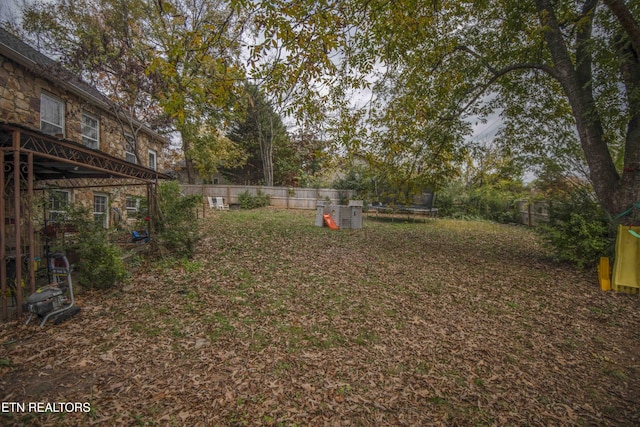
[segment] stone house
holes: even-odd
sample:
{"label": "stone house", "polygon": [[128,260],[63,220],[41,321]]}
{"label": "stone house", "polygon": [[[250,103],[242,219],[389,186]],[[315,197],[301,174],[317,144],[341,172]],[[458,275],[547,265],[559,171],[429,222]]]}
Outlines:
{"label": "stone house", "polygon": [[[4,267],[7,257],[34,259],[42,253],[42,228],[60,221],[64,206],[74,201],[92,208],[95,217],[106,227],[116,225],[136,212],[142,199],[147,199],[151,210],[158,181],[169,177],[159,171],[164,169],[163,148],[169,141],[142,123],[118,111],[109,99],[49,58],[0,27],[0,171],[0,188],[4,189],[0,202],[0,257],[4,261],[0,264],[2,317],[6,318],[6,272]],[[37,199],[42,202],[35,208]]]}
{"label": "stone house", "polygon": [[[156,171],[162,169],[163,161],[162,148],[168,141],[144,125],[122,114],[116,113],[113,104],[94,88],[67,72],[55,62],[0,28],[0,122],[17,125],[61,140],[75,142],[88,148]],[[51,192],[52,211],[49,219],[53,219],[61,203],[76,202],[94,204],[94,212],[103,214],[106,226],[118,221],[117,213],[125,214],[134,211],[138,205],[140,197],[146,197],[146,193],[135,187],[95,187],[78,190],[77,184],[65,189],[65,184],[57,183],[54,187],[59,189]]]}

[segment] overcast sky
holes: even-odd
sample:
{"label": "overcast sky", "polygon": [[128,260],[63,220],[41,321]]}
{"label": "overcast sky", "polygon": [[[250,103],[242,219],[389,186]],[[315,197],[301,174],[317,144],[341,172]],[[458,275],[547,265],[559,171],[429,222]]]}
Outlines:
{"label": "overcast sky", "polygon": [[[498,131],[500,130],[502,123],[499,112],[495,112],[486,118],[486,123],[482,123],[480,120],[471,119],[470,121],[473,127],[473,132],[469,139],[471,139],[478,142],[489,141],[494,138]],[[33,2],[33,0],[0,0],[0,21],[19,22],[19,11],[23,5]],[[357,96],[356,99],[362,100],[363,96]],[[370,94],[368,95],[367,99],[368,101]]]}
{"label": "overcast sky", "polygon": [[17,19],[19,9],[18,4],[22,4],[24,2],[21,0],[0,0],[0,21],[11,21]]}

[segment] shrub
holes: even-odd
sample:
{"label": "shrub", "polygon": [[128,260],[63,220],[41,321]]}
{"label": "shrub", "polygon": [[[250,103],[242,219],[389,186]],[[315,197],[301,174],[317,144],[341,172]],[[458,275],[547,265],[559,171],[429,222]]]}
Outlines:
{"label": "shrub", "polygon": [[70,224],[76,231],[72,239],[68,240],[63,247],[67,252],[73,251],[79,256],[80,260],[77,266],[79,273],[79,283],[86,288],[96,288],[100,289],[109,288],[126,277],[127,273],[122,257],[122,252],[120,248],[108,240],[108,229],[103,228],[102,222],[95,219],[87,206],[73,205],[67,209],[67,217]]}
{"label": "shrub", "polygon": [[485,185],[470,192],[470,203],[475,209],[476,215],[481,218],[502,223],[516,222],[518,217],[516,203],[517,195],[509,191],[505,191],[497,186],[493,186]]}
{"label": "shrub", "polygon": [[453,181],[446,187],[437,192],[435,202],[436,206],[439,210],[439,215],[449,217],[461,219],[482,219],[505,223],[517,221],[518,215],[516,201],[522,197],[522,185],[514,185],[507,181],[494,184],[475,187],[469,187],[459,181]]}
{"label": "shrub", "polygon": [[96,233],[82,244],[79,253],[82,264],[79,281],[81,285],[91,288],[109,288],[126,277],[127,273],[122,257],[122,252],[119,247],[106,241],[106,234]]}
{"label": "shrub", "polygon": [[597,202],[590,189],[583,187],[557,195],[551,200],[549,210],[549,219],[546,224],[538,228],[542,234],[547,244],[557,260],[575,263],[578,267],[595,266],[599,258],[607,253],[610,249],[609,227],[610,222],[606,215]]}
{"label": "shrub", "polygon": [[258,190],[256,195],[251,194],[248,190],[239,194],[238,198],[241,209],[252,209],[267,206],[270,204],[270,197],[268,194],[264,194],[261,190]]}
{"label": "shrub", "polygon": [[197,224],[197,208],[202,204],[202,195],[196,195],[185,196],[180,193],[180,188],[178,183],[174,181],[160,183],[158,190],[158,203],[160,214],[155,225],[158,232],[156,238],[164,247],[182,257],[189,257],[193,256],[196,244],[200,238],[199,228]]}

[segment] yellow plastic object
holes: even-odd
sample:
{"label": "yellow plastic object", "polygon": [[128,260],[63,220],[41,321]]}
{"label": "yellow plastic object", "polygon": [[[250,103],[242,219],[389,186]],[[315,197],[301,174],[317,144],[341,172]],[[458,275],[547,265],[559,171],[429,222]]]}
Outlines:
{"label": "yellow plastic object", "polygon": [[612,278],[612,288],[616,291],[630,293],[640,293],[640,240],[628,231],[630,230],[637,234],[640,230],[638,226],[628,227],[630,226],[619,225],[615,251],[616,254],[614,264]]}
{"label": "yellow plastic object", "polygon": [[607,291],[611,290],[611,286],[610,273],[611,275],[609,257],[601,257],[598,267],[598,273],[599,283],[602,291]]}

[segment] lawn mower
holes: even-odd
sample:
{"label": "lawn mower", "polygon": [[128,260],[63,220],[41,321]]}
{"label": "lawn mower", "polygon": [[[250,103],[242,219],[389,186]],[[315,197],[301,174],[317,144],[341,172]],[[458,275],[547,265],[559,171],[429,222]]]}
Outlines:
{"label": "lawn mower", "polygon": [[35,314],[43,319],[40,324],[41,328],[46,323],[49,318],[54,318],[54,324],[58,324],[78,313],[81,309],[74,305],[74,298],[71,274],[72,269],[66,256],[60,253],[52,253],[47,256],[50,284],[46,286],[38,288],[35,292],[28,297],[23,305],[23,311],[30,313],[26,323],[27,325]]}

